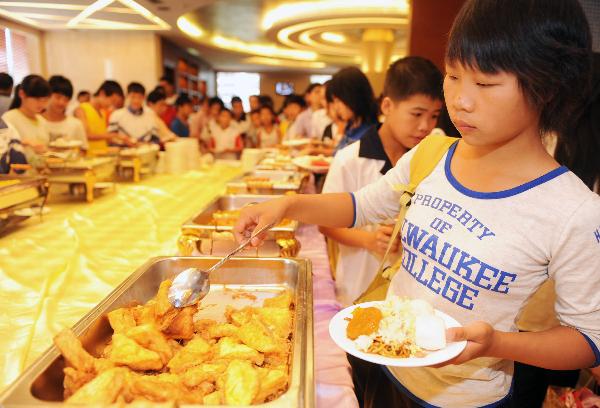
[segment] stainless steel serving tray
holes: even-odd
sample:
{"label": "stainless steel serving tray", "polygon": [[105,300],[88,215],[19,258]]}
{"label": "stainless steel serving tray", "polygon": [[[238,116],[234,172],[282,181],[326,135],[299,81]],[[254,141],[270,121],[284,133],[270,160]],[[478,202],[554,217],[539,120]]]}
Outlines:
{"label": "stainless steel serving tray", "polygon": [[[227,183],[227,191],[232,194],[257,194],[278,195],[290,192],[299,192],[308,174],[287,170],[257,170],[245,174]],[[247,177],[268,178],[272,183],[272,187],[260,187],[249,185],[243,180]]]}
{"label": "stainless steel serving tray", "polygon": [[[211,275],[211,291],[203,303],[207,305],[215,304],[214,309],[207,307],[207,313],[219,314],[227,304],[237,307],[247,305],[250,299],[228,295],[233,291],[241,290],[254,293],[259,300],[274,295],[284,289],[291,289],[295,294],[294,324],[290,362],[290,380],[288,390],[277,399],[260,405],[266,407],[314,407],[314,383],[312,276],[311,264],[308,260],[272,258],[263,259],[245,258],[235,258]],[[95,355],[106,345],[112,333],[106,314],[112,310],[136,303],[143,303],[154,297],[162,281],[173,277],[184,269],[192,267],[205,269],[216,262],[219,258],[177,257],[161,257],[150,260],[129,277],[72,328],[89,352]],[[0,396],[0,407],[52,407],[63,406],[63,376],[64,360],[54,345],[38,359],[10,386]],[[183,407],[195,405],[178,405]]]}
{"label": "stainless steel serving tray", "polygon": [[[233,226],[214,222],[213,215],[216,211],[237,210],[248,204],[262,202],[279,197],[272,195],[223,195],[212,202],[199,213],[193,216],[182,225],[182,231],[178,242],[179,254],[188,256],[193,254],[206,255],[223,255],[234,249],[238,245],[232,238],[217,236],[222,232],[232,232]],[[294,257],[301,247],[296,239],[296,233],[299,223],[289,219],[285,224],[279,225],[273,228],[268,232],[263,246],[256,248],[247,248],[243,254],[247,256],[265,257]]]}
{"label": "stainless steel serving tray", "polygon": [[30,204],[43,200],[47,197],[48,189],[48,182],[46,177],[13,176],[5,175],[0,175],[0,182],[7,182],[11,183],[16,180],[15,184],[10,184],[4,186],[0,185],[0,212]]}

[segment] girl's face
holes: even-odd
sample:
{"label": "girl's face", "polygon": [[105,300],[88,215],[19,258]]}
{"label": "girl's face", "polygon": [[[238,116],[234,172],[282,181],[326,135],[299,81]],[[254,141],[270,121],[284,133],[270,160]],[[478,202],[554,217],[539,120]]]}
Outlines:
{"label": "girl's face", "polygon": [[22,101],[21,105],[22,109],[33,114],[40,114],[45,110],[48,103],[49,97],[28,97],[21,89],[19,92]]}
{"label": "girl's face", "polygon": [[274,118],[273,117],[272,113],[267,109],[262,109],[260,112],[260,119],[262,126],[271,126],[273,123]]}
{"label": "girl's face", "polygon": [[386,118],[385,122],[390,129],[393,137],[402,145],[407,148],[411,148],[415,146],[431,132],[436,125],[442,106],[442,101],[438,99],[434,99],[423,94],[415,94],[405,99],[395,102],[388,97],[384,98],[381,105],[382,111]]}
{"label": "girl's face", "polygon": [[337,113],[338,117],[347,122],[355,118],[354,112],[341,100],[335,96],[333,96],[333,104],[334,108]]}
{"label": "girl's face", "polygon": [[447,63],[444,81],[444,94],[450,118],[467,144],[478,146],[500,145],[508,142],[517,137],[524,135],[539,137],[539,113],[531,107],[522,91],[514,74],[503,72],[488,74],[464,66],[458,63]]}

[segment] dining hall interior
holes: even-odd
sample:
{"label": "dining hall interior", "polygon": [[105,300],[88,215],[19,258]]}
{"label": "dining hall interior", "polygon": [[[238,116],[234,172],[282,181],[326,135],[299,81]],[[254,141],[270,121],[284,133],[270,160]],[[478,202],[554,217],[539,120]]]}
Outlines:
{"label": "dining hall interior", "polygon": [[600,408],[600,1],[591,0],[0,0],[0,349],[0,405],[4,407],[103,406],[126,407],[240,406],[345,408],[422,407]]}

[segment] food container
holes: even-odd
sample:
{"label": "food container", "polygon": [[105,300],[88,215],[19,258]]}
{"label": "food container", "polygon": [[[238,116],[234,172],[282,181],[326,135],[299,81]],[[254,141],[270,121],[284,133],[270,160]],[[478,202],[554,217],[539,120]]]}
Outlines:
{"label": "food container", "polygon": [[[203,210],[186,221],[182,226],[182,231],[178,243],[180,255],[223,255],[234,249],[237,245],[232,234],[233,226],[229,224],[216,222],[213,218],[215,212],[220,211],[237,210],[251,203],[257,203],[279,197],[272,195],[226,195],[217,198]],[[295,235],[299,222],[290,220],[273,228],[268,232],[264,245],[257,248],[247,248],[243,254],[247,256],[266,257],[295,257],[301,247],[296,239]]]}
{"label": "food container", "polygon": [[159,150],[160,150],[158,145],[153,144],[151,145],[144,145],[137,148],[129,148],[121,149],[119,153],[119,158],[118,169],[120,177],[133,179],[134,182],[139,182],[142,174],[150,174],[155,173],[158,160]]}
{"label": "food container", "polygon": [[227,184],[227,192],[230,194],[257,194],[278,195],[290,192],[299,192],[304,182],[307,178],[307,174],[286,170],[256,170],[240,177],[232,181]]}
{"label": "food container", "polygon": [[93,201],[95,188],[108,186],[115,187],[111,184],[109,185],[103,182],[113,179],[117,164],[117,158],[108,156],[110,157],[83,158],[73,161],[68,161],[56,159],[54,160],[47,159],[46,164],[51,173],[48,177],[51,184],[57,183],[69,185],[72,193],[75,187],[82,186],[85,193],[86,199],[89,202]]}
{"label": "food container", "polygon": [[[206,318],[202,313],[221,315],[226,306],[243,307],[252,302],[258,302],[255,306],[260,306],[260,300],[286,289],[293,290],[295,304],[288,390],[278,398],[258,406],[273,407],[314,407],[314,376],[312,294],[312,274],[310,261],[301,259],[269,259],[235,258],[211,275],[211,290],[203,303],[207,306],[200,311],[198,318]],[[150,260],[129,277],[72,328],[88,351],[94,355],[106,345],[113,333],[105,314],[115,309],[129,306],[133,303],[144,303],[155,296],[161,282],[174,276],[185,269],[192,267],[206,269],[217,262],[218,258],[180,257],[161,257]],[[0,407],[52,407],[63,406],[63,383],[65,362],[56,346],[52,346],[38,359],[10,386],[0,396]],[[232,291],[251,292],[258,299],[254,301],[244,296],[231,296]],[[190,406],[181,403],[180,407]]]}
{"label": "food container", "polygon": [[47,197],[49,188],[48,180],[44,177],[34,177],[20,176],[0,175],[0,234],[15,225],[27,219],[37,213],[42,214]]}

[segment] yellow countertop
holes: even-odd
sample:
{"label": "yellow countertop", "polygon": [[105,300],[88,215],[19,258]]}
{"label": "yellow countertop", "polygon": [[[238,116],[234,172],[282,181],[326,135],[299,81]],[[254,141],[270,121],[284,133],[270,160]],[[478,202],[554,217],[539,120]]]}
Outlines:
{"label": "yellow countertop", "polygon": [[176,254],[180,225],[216,196],[224,191],[226,182],[241,173],[239,168],[217,165],[205,172],[191,172],[180,175],[156,175],[137,184],[119,184],[116,193],[103,196],[90,203],[60,200],[57,204],[50,203],[51,211],[41,222],[38,217],[32,217],[18,229],[0,238],[0,351],[0,392],[8,385],[51,344],[53,335],[63,328],[72,326],[130,274],[151,257]]}

